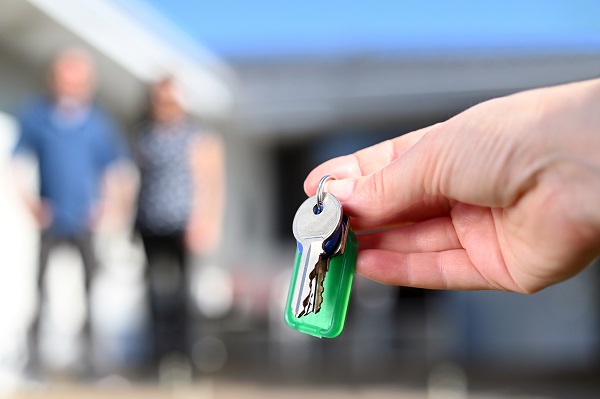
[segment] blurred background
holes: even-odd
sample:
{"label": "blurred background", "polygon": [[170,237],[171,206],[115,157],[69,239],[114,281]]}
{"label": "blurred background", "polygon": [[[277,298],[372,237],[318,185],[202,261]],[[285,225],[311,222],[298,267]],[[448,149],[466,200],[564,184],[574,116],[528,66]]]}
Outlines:
{"label": "blurred background", "polygon": [[[575,278],[531,296],[493,292],[439,292],[384,286],[356,277],[346,327],[340,338],[319,340],[288,329],[282,318],[296,245],[291,230],[293,215],[305,196],[301,185],[308,172],[321,162],[446,119],[479,102],[521,90],[600,76],[600,2],[593,0],[547,1],[461,1],[275,2],[120,0],[0,0],[0,398],[50,397],[73,398],[114,396],[128,398],[326,397],[423,398],[596,398],[600,393],[600,305],[598,268],[590,268]],[[73,46],[88,52],[95,63],[96,100],[116,122],[134,160],[141,121],[147,117],[152,84],[168,75],[178,83],[177,95],[191,122],[217,137],[222,146],[222,182],[220,244],[202,254],[189,257],[182,288],[188,298],[186,325],[189,344],[186,353],[158,358],[152,355],[152,313],[148,304],[147,258],[136,223],[134,192],[144,180],[142,167],[129,167],[121,176],[128,184],[113,184],[102,220],[94,229],[94,246],[99,262],[86,303],[81,255],[70,245],[59,245],[51,252],[46,275],[38,358],[33,365],[28,332],[39,306],[37,290],[39,231],[17,191],[24,184],[35,193],[40,177],[32,158],[24,174],[14,177],[12,152],[19,136],[19,113],[29,98],[45,91],[48,67],[59,50]],[[79,332],[89,313],[93,340],[81,341]],[[168,269],[158,282],[173,281],[173,271]]]}

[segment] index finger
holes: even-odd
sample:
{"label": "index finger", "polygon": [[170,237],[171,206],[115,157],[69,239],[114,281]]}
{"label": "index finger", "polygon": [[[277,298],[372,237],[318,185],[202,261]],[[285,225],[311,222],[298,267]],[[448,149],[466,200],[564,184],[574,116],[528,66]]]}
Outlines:
{"label": "index finger", "polygon": [[393,139],[382,142],[349,155],[334,158],[321,164],[311,171],[304,182],[304,189],[308,196],[315,195],[319,181],[324,175],[333,175],[338,179],[349,179],[369,175],[381,169],[406,152],[419,141],[422,137],[439,124],[435,124],[400,136]]}

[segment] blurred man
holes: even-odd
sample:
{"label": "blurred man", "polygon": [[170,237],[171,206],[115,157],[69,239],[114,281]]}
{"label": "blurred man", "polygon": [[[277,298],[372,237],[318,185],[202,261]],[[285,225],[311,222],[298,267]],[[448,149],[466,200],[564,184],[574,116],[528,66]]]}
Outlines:
{"label": "blurred man", "polygon": [[136,226],[142,238],[148,263],[148,270],[150,307],[153,320],[154,354],[157,362],[168,361],[168,355],[186,356],[188,352],[187,321],[187,291],[186,279],[188,256],[190,252],[202,255],[210,254],[218,243],[223,205],[223,151],[221,142],[218,136],[196,126],[188,119],[181,100],[181,94],[174,80],[167,77],[153,85],[150,101],[151,121],[143,128],[135,149],[137,161],[140,169],[141,179]]}
{"label": "blurred man", "polygon": [[121,136],[112,120],[92,99],[94,90],[94,70],[91,57],[82,49],[68,49],[59,53],[52,62],[48,74],[49,92],[27,105],[20,115],[20,136],[14,151],[16,159],[25,154],[33,155],[38,160],[39,184],[39,196],[32,196],[22,187],[22,194],[27,206],[41,231],[38,277],[38,308],[31,327],[31,354],[34,363],[38,361],[37,352],[40,318],[44,296],[44,282],[49,256],[57,245],[67,244],[76,247],[83,259],[88,312],[84,326],[85,339],[90,339],[89,289],[97,264],[92,241],[92,231],[98,218],[102,181],[109,165],[125,154]]}

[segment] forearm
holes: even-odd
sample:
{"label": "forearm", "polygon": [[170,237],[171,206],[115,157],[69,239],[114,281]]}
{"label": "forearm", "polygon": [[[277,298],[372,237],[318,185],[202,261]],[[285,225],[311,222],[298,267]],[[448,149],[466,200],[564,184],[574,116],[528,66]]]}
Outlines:
{"label": "forearm", "polygon": [[224,208],[225,188],[222,164],[214,162],[212,166],[207,165],[202,174],[195,179],[194,210],[194,218],[196,223],[200,225],[210,226],[211,230],[219,229],[222,219]]}
{"label": "forearm", "polygon": [[138,177],[135,167],[131,162],[122,160],[111,164],[106,170],[102,179],[101,192],[97,208],[92,216],[92,223],[94,228],[107,231],[118,231],[121,229],[127,228],[134,206]]}
{"label": "forearm", "polygon": [[191,166],[194,188],[193,208],[188,227],[191,233],[191,237],[194,237],[192,245],[205,251],[213,250],[217,245],[220,237],[225,198],[224,157],[221,141],[215,137],[209,137],[191,147]]}
{"label": "forearm", "polygon": [[33,182],[34,180],[33,171],[31,165],[27,160],[16,157],[11,163],[11,172],[14,188],[25,209],[29,214],[41,228],[47,227],[51,222],[52,216],[52,212],[49,205],[43,201],[35,191]]}

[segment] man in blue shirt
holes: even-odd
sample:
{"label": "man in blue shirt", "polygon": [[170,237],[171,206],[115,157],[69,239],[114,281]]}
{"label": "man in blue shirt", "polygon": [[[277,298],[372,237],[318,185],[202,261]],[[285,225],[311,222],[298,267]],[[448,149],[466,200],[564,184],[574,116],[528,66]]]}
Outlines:
{"label": "man in blue shirt", "polygon": [[[37,344],[41,307],[44,295],[44,279],[49,256],[53,248],[59,244],[67,243],[75,246],[81,254],[85,269],[85,284],[87,293],[97,264],[93,248],[91,231],[97,215],[102,180],[109,165],[124,155],[125,151],[122,138],[111,118],[92,100],[94,88],[94,69],[90,56],[80,49],[69,49],[60,53],[51,64],[48,79],[50,94],[31,102],[20,115],[20,136],[14,151],[15,156],[30,154],[37,159],[39,167],[40,189],[38,198],[24,197],[27,205],[41,230],[38,282],[39,293],[38,308],[32,327],[32,357],[37,356]],[[89,336],[89,301],[84,332]]]}

